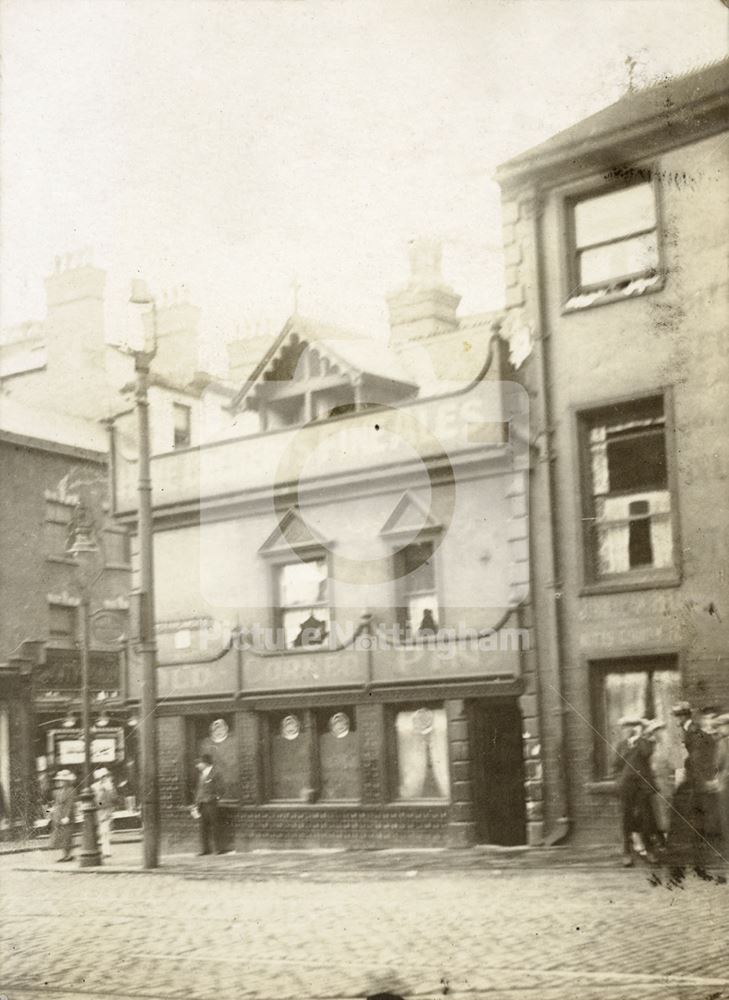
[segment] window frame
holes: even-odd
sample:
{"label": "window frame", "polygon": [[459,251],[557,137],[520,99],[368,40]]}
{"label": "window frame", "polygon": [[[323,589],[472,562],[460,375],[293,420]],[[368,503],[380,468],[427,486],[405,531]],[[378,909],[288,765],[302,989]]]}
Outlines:
{"label": "window frame", "polygon": [[[609,673],[646,672],[665,670],[674,670],[681,686],[685,677],[685,654],[681,648],[674,646],[659,646],[654,649],[631,647],[612,651],[588,652],[581,657],[583,674],[588,680],[588,692],[592,732],[591,753],[588,788],[597,791],[614,786],[614,780],[609,776],[610,748],[605,742],[608,737],[604,712],[604,679]],[[663,719],[670,727],[672,719]]]}
{"label": "window frame", "polygon": [[[561,210],[562,306],[562,313],[568,313],[617,301],[626,301],[633,297],[661,290],[665,283],[664,230],[661,186],[659,180],[660,170],[656,164],[651,163],[615,171],[619,176],[606,180],[607,170],[600,179],[591,178],[571,187],[560,196]],[[654,230],[656,237],[657,262],[655,268],[655,281],[650,287],[627,297],[624,293],[625,285],[652,276],[645,270],[614,277],[607,281],[582,286],[579,270],[579,253],[576,240],[575,209],[578,203],[632,187],[649,183],[653,193],[655,216],[655,228],[650,230],[638,229],[626,236],[595,245],[606,245],[623,241]],[[571,303],[576,297],[593,295],[604,291],[593,301],[586,303]]]}
{"label": "window frame", "polygon": [[[173,451],[182,450],[192,446],[192,406],[186,403],[177,401],[173,401],[172,406],[172,418],[173,440],[172,445]],[[178,430],[176,415],[184,411],[185,416],[186,430],[186,439],[184,443],[177,440]]]}
{"label": "window frame", "polygon": [[229,734],[227,738],[232,740],[236,759],[235,776],[235,789],[225,787],[222,802],[238,802],[240,794],[241,772],[237,749],[239,744],[238,720],[237,715],[232,709],[223,706],[212,711],[186,713],[180,717],[183,729],[182,736],[184,752],[181,756],[182,772],[182,789],[185,807],[194,804],[198,776],[194,771],[194,766],[198,757],[197,742],[195,731],[197,726],[204,720],[209,730],[210,722],[223,717],[229,726]]}
{"label": "window frame", "polygon": [[[67,644],[74,645],[78,642],[78,630],[79,626],[78,617],[79,614],[78,605],[56,600],[47,600],[48,614],[48,628],[49,644],[58,647],[65,647]],[[69,633],[63,633],[53,630],[51,618],[54,610],[67,612],[71,620],[71,628]]]}
{"label": "window frame", "polygon": [[[577,510],[579,514],[577,529],[578,550],[583,554],[580,563],[580,595],[585,595],[678,586],[682,579],[680,524],[676,463],[674,412],[672,387],[665,386],[634,394],[574,405],[570,408],[573,434],[573,454],[577,457],[576,470]],[[624,407],[660,397],[663,404],[667,483],[666,487],[670,498],[670,514],[672,534],[672,565],[668,567],[643,567],[599,577],[597,570],[592,528],[595,520],[592,469],[589,442],[589,430],[600,414],[616,406]]]}
{"label": "window frame", "polygon": [[[387,801],[390,805],[403,806],[450,806],[453,801],[452,767],[450,737],[450,723],[445,699],[441,700],[427,698],[420,701],[397,701],[384,704],[385,713],[384,724],[385,731],[386,769],[386,791]],[[396,720],[399,712],[414,712],[421,708],[441,710],[445,713],[446,727],[446,745],[448,756],[449,782],[449,792],[447,796],[408,799],[399,797],[399,762]]]}
{"label": "window frame", "polygon": [[[260,710],[263,792],[263,804],[272,807],[313,806],[319,808],[355,807],[361,805],[364,785],[364,777],[362,769],[362,743],[359,736],[360,722],[357,703],[344,701],[310,707],[294,704]],[[357,732],[357,768],[359,776],[358,796],[346,799],[322,798],[322,774],[319,738],[319,717],[324,713],[331,715],[338,711],[346,711]],[[307,761],[308,796],[297,798],[273,797],[273,758],[271,746],[272,737],[275,730],[274,721],[293,714],[301,720],[301,731],[299,737],[305,741],[303,752]]]}
{"label": "window frame", "polygon": [[296,648],[285,645],[285,640],[280,647],[281,651],[292,653],[307,650],[328,650],[335,620],[334,590],[331,569],[331,553],[323,546],[316,544],[294,547],[288,545],[284,548],[261,553],[266,560],[269,577],[270,612],[270,624],[275,636],[280,628],[283,637],[283,609],[280,598],[280,574],[285,565],[301,562],[324,561],[327,574],[327,597],[326,606],[329,612],[329,634],[322,645],[312,645]]}
{"label": "window frame", "polygon": [[[404,559],[404,551],[413,545],[429,543],[432,547],[432,555],[430,559],[433,569],[434,584],[432,592],[436,598],[438,612],[436,620],[439,631],[448,626],[443,619],[444,606],[443,593],[443,575],[441,561],[442,540],[440,527],[420,529],[416,539],[412,539],[412,531],[388,533],[387,540],[391,548],[391,557],[395,574],[393,581],[394,586],[393,599],[393,610],[396,624],[401,633],[404,641],[418,641],[415,628],[409,635],[405,618],[406,601],[411,595],[419,593],[426,594],[432,591],[409,592],[405,587],[405,575],[398,574],[398,562]],[[405,544],[406,538],[411,540]]]}

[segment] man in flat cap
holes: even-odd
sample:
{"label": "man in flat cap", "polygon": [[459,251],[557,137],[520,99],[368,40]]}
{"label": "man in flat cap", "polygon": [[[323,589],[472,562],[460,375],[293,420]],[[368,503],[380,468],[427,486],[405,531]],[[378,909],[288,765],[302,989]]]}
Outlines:
{"label": "man in flat cap", "polygon": [[721,833],[719,810],[719,761],[718,756],[719,740],[714,721],[719,714],[716,706],[705,706],[695,713],[693,724],[686,731],[687,758],[686,763],[686,778],[691,790],[692,806],[690,816],[693,833],[692,837],[694,861],[696,865],[715,864],[720,860],[719,844]]}
{"label": "man in flat cap", "polygon": [[621,809],[623,842],[623,866],[628,867],[633,866],[633,835],[638,833],[647,860],[653,864],[655,860],[652,850],[657,840],[657,831],[652,800],[657,791],[651,767],[651,757],[655,745],[654,740],[643,735],[649,721],[627,715],[619,720],[623,735],[616,750],[616,766],[613,772],[617,778]]}

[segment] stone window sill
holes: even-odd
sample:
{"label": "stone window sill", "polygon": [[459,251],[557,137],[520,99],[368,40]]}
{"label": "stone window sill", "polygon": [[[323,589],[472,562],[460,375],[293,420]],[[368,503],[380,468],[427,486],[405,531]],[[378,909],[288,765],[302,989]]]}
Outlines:
{"label": "stone window sill", "polygon": [[665,287],[665,278],[661,275],[657,275],[653,278],[636,279],[623,288],[613,290],[606,288],[571,295],[563,305],[562,310],[563,315],[581,312],[588,309],[621,301],[627,301],[660,291]]}
{"label": "stone window sill", "polygon": [[657,572],[651,575],[640,575],[624,574],[618,575],[613,579],[592,582],[580,587],[579,596],[584,596],[677,587],[682,583],[681,576],[675,569],[665,573]]}
{"label": "stone window sill", "polygon": [[586,782],[584,787],[587,792],[591,794],[604,795],[614,795],[618,793],[617,781],[604,779],[606,780],[599,780]]}

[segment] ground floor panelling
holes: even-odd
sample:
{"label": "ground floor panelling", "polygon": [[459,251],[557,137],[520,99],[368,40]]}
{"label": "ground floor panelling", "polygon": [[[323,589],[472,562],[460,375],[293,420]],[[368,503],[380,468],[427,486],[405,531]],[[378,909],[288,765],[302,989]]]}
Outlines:
{"label": "ground floor panelling", "polygon": [[247,849],[261,846],[280,847],[468,846],[477,843],[516,845],[528,843],[527,790],[530,763],[526,758],[519,698],[407,698],[396,701],[323,699],[319,697],[254,708],[229,703],[161,707],[158,727],[163,837],[169,850],[195,836],[195,822],[189,817],[196,787],[195,759],[204,752],[212,755],[222,786],[220,823],[223,846]]}

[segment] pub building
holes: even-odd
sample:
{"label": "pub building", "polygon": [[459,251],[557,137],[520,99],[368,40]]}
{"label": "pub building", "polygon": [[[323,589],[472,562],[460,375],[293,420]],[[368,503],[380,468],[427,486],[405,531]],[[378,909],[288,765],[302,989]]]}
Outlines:
{"label": "pub building", "polygon": [[[195,761],[200,752],[211,752],[224,784],[223,815],[230,847],[522,844],[542,842],[539,747],[530,732],[537,710],[534,663],[529,649],[526,396],[512,374],[496,316],[457,317],[458,296],[443,284],[437,247],[415,244],[409,284],[389,297],[392,334],[388,347],[294,316],[252,366],[231,403],[229,426],[192,447],[152,457],[160,797],[164,848],[189,846],[196,834],[189,810],[195,791]],[[136,461],[114,456],[116,516],[134,531],[136,512]],[[133,655],[127,662],[125,695],[128,712],[138,709],[141,665]]]}

